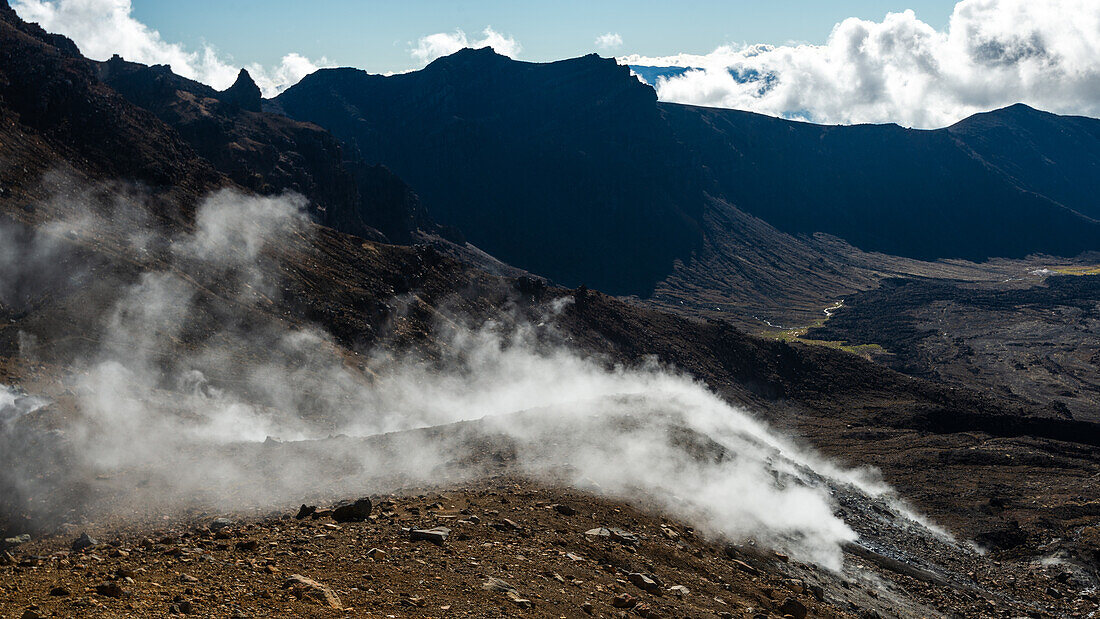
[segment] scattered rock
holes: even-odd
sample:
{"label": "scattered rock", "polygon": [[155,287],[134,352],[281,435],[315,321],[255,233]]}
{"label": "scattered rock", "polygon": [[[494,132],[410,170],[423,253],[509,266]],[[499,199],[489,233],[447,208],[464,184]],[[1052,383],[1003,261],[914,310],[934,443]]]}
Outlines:
{"label": "scattered rock", "polygon": [[116,582],[105,582],[96,586],[96,593],[103,596],[113,598],[120,598],[126,595],[126,591]]}
{"label": "scattered rock", "polygon": [[227,518],[217,518],[209,525],[208,529],[212,532],[217,532],[218,530],[226,528],[232,526],[233,522]]}
{"label": "scattered rock", "polygon": [[98,541],[91,537],[85,532],[71,543],[71,549],[75,552],[79,552],[98,545]]}
{"label": "scattered rock", "polygon": [[612,601],[612,606],[616,608],[633,608],[637,603],[637,599],[633,596],[627,593],[622,593],[614,597]]}
{"label": "scattered rock", "polygon": [[339,598],[333,590],[316,581],[295,573],[289,577],[283,587],[291,590],[291,594],[297,597],[315,601],[336,610],[342,610],[343,608]]}
{"label": "scattered rock", "polygon": [[644,574],[635,572],[627,575],[628,580],[637,587],[651,594],[660,595],[661,591],[659,585],[651,578]]}
{"label": "scattered rock", "polygon": [[639,604],[633,608],[634,614],[645,619],[659,619],[660,615],[654,608],[646,604]]}
{"label": "scattered rock", "polygon": [[681,598],[685,597],[690,594],[690,590],[688,587],[681,585],[675,585],[669,588],[669,592],[676,596]]}
{"label": "scattered rock", "polygon": [[797,599],[792,597],[787,599],[779,606],[778,611],[781,615],[789,615],[797,619],[805,619],[808,613],[808,608],[801,602]]}
{"label": "scattered rock", "polygon": [[435,527],[430,529],[414,529],[410,531],[410,541],[428,541],[442,546],[450,534],[450,529],[446,527]]}
{"label": "scattered rock", "polygon": [[364,497],[358,499],[353,502],[344,503],[337,506],[332,510],[332,518],[338,522],[362,522],[368,519],[372,511],[372,501],[368,498]]}
{"label": "scattered rock", "polygon": [[31,536],[27,534],[21,534],[21,535],[5,538],[0,543],[0,550],[7,550],[31,541]]}
{"label": "scattered rock", "polygon": [[387,553],[379,548],[372,548],[366,552],[366,557],[376,561],[380,561],[385,559]]}
{"label": "scattered rock", "polygon": [[258,540],[252,539],[244,540],[237,542],[235,546],[238,550],[247,551],[254,551],[258,549],[260,544]]}
{"label": "scattered rock", "polygon": [[507,597],[514,603],[521,608],[528,609],[533,607],[533,603],[528,599],[522,597],[516,588],[509,583],[499,578],[491,577],[481,586],[487,590],[503,593]]}
{"label": "scattered rock", "polygon": [[67,596],[71,593],[69,589],[62,585],[57,585],[52,588],[49,592],[50,596],[60,597]]}
{"label": "scattered rock", "polygon": [[573,516],[577,514],[576,509],[568,505],[562,504],[554,504],[552,506],[553,510],[562,515],[567,516]]}
{"label": "scattered rock", "polygon": [[295,516],[295,519],[302,520],[311,516],[317,511],[317,506],[309,506],[305,504],[302,504],[298,512]]}
{"label": "scattered rock", "polygon": [[586,601],[580,605],[582,611],[591,616],[594,612],[594,607],[592,603],[588,601]]}
{"label": "scattered rock", "polygon": [[585,532],[586,536],[606,539],[620,543],[630,545],[636,545],[639,541],[638,536],[625,530],[613,527],[598,527]]}
{"label": "scattered rock", "polygon": [[26,609],[20,616],[21,619],[39,619],[43,616],[34,609]]}

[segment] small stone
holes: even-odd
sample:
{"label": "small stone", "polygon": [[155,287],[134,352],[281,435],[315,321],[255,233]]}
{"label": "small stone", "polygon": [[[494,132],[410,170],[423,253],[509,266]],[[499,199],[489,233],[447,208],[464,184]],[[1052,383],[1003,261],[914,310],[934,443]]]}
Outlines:
{"label": "small stone", "polygon": [[660,614],[655,609],[646,604],[639,604],[633,608],[633,613],[644,619],[660,619]]}
{"label": "small stone", "polygon": [[592,603],[588,601],[586,601],[580,605],[582,611],[591,616],[594,612],[594,607]]}
{"label": "small stone", "polygon": [[71,543],[71,549],[75,552],[79,552],[98,545],[98,541],[91,537],[85,532]]}
{"label": "small stone", "polygon": [[96,586],[96,593],[105,597],[120,598],[124,596],[127,592],[116,582],[105,582]]}
{"label": "small stone", "polygon": [[227,518],[217,518],[208,527],[211,532],[217,532],[218,530],[232,526],[233,522]]}
{"label": "small stone", "polygon": [[26,609],[19,618],[24,619],[39,619],[43,616],[36,611],[37,610],[31,609]]}
{"label": "small stone", "polygon": [[67,596],[71,593],[69,589],[62,585],[58,585],[49,590],[49,595],[58,597]]}
{"label": "small stone", "polygon": [[778,611],[781,615],[789,615],[797,619],[805,619],[808,613],[808,608],[801,602],[797,599],[792,597],[787,599],[779,606]]}
{"label": "small stone", "polygon": [[180,581],[186,583],[198,583],[199,579],[193,576],[186,574],[180,574]]}
{"label": "small stone", "polygon": [[410,531],[410,541],[428,541],[438,545],[442,546],[447,539],[450,533],[450,529],[446,527],[436,527],[429,529],[414,529]]}
{"label": "small stone", "polygon": [[690,594],[690,590],[688,587],[681,585],[675,585],[669,588],[669,592],[678,597],[682,598]]}
{"label": "small stone", "polygon": [[259,547],[259,541],[254,539],[238,541],[235,546],[238,550],[249,551],[256,551]]}
{"label": "small stone", "polygon": [[0,549],[9,549],[27,543],[31,541],[31,536],[28,534],[22,534],[16,536],[5,538],[0,543]]}
{"label": "small stone", "polygon": [[637,603],[637,599],[633,596],[627,593],[622,593],[614,597],[612,601],[612,606],[616,608],[633,608]]}
{"label": "small stone", "polygon": [[296,597],[305,598],[324,604],[333,609],[338,610],[343,610],[342,604],[334,591],[328,587],[323,585],[318,582],[298,574],[294,574],[289,577],[283,587],[290,589]]}
{"label": "small stone", "polygon": [[310,506],[302,504],[298,512],[295,516],[295,519],[302,520],[311,516],[317,511],[317,506]]}
{"label": "small stone", "polygon": [[637,587],[649,593],[660,595],[661,591],[659,586],[653,579],[642,573],[629,573],[627,576],[628,580]]}
{"label": "small stone", "polygon": [[585,532],[586,536],[606,539],[627,545],[635,545],[640,541],[637,535],[616,527],[598,527]]}
{"label": "small stone", "polygon": [[561,504],[552,505],[553,510],[562,515],[567,516],[573,516],[577,514],[577,510],[569,505]]}
{"label": "small stone", "polygon": [[368,519],[372,510],[372,501],[368,498],[364,497],[358,499],[353,502],[342,504],[335,507],[332,511],[332,518],[338,522],[362,522]]}
{"label": "small stone", "polygon": [[386,552],[378,548],[372,548],[366,552],[367,558],[377,561],[385,560],[386,556]]}

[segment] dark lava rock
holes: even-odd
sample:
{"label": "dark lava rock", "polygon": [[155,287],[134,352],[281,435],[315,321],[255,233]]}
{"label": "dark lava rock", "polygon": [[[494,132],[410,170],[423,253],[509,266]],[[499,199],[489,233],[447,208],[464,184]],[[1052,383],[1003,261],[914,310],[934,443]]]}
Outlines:
{"label": "dark lava rock", "polygon": [[616,608],[633,608],[637,603],[637,599],[633,596],[627,593],[623,593],[614,597],[612,601],[612,606]]}
{"label": "dark lava rock", "polygon": [[572,507],[568,505],[560,504],[554,504],[552,507],[556,512],[562,515],[569,516],[576,515],[577,511]]}
{"label": "dark lava rock", "polygon": [[1028,538],[1027,532],[1019,527],[1019,522],[1012,521],[1003,527],[982,532],[975,535],[974,540],[977,544],[992,550],[1006,550],[1018,547],[1025,544]]}
{"label": "dark lava rock", "polygon": [[414,529],[410,531],[410,541],[429,541],[438,545],[443,545],[450,533],[450,529],[446,527],[436,527],[429,529]]}
{"label": "dark lava rock", "polygon": [[227,518],[217,518],[208,527],[211,532],[215,532],[221,529],[226,528],[232,526],[233,522]]}
{"label": "dark lava rock", "polygon": [[77,552],[96,546],[99,542],[85,532],[72,542],[71,547],[72,550]]}
{"label": "dark lava rock", "polygon": [[364,497],[351,502],[341,504],[335,507],[332,512],[332,518],[338,522],[360,522],[364,521],[370,516],[372,509],[372,503],[370,499]]}
{"label": "dark lava rock", "polygon": [[778,613],[781,615],[790,615],[796,619],[804,619],[808,614],[808,608],[801,602],[795,598],[787,598],[778,609]]}
{"label": "dark lava rock", "polygon": [[628,580],[637,587],[647,592],[658,595],[661,593],[660,587],[656,581],[643,573],[628,573]]}
{"label": "dark lava rock", "polygon": [[305,504],[302,504],[298,512],[295,516],[295,519],[302,520],[313,515],[317,510],[317,506],[309,506]]}
{"label": "dark lava rock", "polygon": [[105,582],[96,586],[96,592],[100,595],[113,598],[122,598],[127,592],[116,582]]}
{"label": "dark lava rock", "polygon": [[628,545],[636,545],[640,541],[637,535],[616,527],[598,527],[585,532],[585,536],[606,539]]}

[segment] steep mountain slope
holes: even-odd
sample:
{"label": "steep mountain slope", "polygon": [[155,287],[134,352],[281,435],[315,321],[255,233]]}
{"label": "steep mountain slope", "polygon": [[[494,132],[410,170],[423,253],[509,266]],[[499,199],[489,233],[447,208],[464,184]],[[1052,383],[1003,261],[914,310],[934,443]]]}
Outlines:
{"label": "steep mountain slope", "polygon": [[1048,197],[1093,219],[1100,219],[1100,120],[1086,117],[1059,116],[1018,104],[1010,107],[972,116],[946,129],[949,134],[984,161],[1016,180],[1022,188]]}
{"label": "steep mountain slope", "polygon": [[[823,126],[794,122],[742,111],[659,104],[678,137],[708,169],[718,192],[736,205],[791,234],[825,232],[842,238],[861,249],[920,259],[953,258],[1021,257],[1038,252],[1060,255],[1074,255],[1100,246],[1100,224],[1075,213],[1051,198],[1023,189],[1010,177],[959,147],[951,132],[910,130],[893,125]],[[1074,132],[1078,120],[1048,115],[1066,131],[1086,140],[1088,133]],[[1010,143],[995,147],[1002,164],[1017,157]],[[1092,156],[1100,156],[1100,143],[1091,138]],[[1071,176],[1087,170],[1069,167],[1058,169]],[[975,128],[970,139],[976,142],[984,133]]]}
{"label": "steep mountain slope", "polygon": [[[74,43],[62,36],[47,33],[36,25],[23,23],[5,1],[0,3],[0,99],[3,103],[0,146],[6,193],[31,189],[42,174],[67,161],[69,170],[83,172],[99,177],[137,181],[169,196],[188,196],[230,183],[201,158],[187,143],[147,111],[133,105],[97,79],[93,65],[81,56]],[[180,220],[181,214],[164,211],[163,216]]]}
{"label": "steep mountain slope", "polygon": [[[1100,246],[1100,223],[1088,218],[1093,164],[1099,153],[1094,122],[1035,113],[1047,125],[1037,126],[1028,114],[1000,113],[996,127],[1009,127],[1013,142],[979,119],[946,130],[918,131],[892,126],[825,127],[734,111],[657,103],[653,93],[612,62],[592,56],[547,64],[517,62],[485,50],[464,50],[413,73],[384,78],[349,69],[321,70],[276,98],[272,105],[295,118],[317,122],[360,151],[365,160],[389,165],[432,203],[442,220],[474,231],[478,244],[508,260],[567,284],[586,282],[611,292],[649,295],[679,259],[686,262],[702,249],[703,230],[715,247],[743,248],[747,230],[715,227],[726,216],[705,217],[711,198],[767,223],[771,228],[755,228],[754,243],[774,248],[791,277],[813,271],[785,235],[828,233],[864,250],[918,259],[1020,257],[1035,253],[1074,255]],[[1018,172],[1040,155],[1076,163],[1029,175]]]}
{"label": "steep mountain slope", "polygon": [[680,158],[668,155],[677,147],[670,133],[660,121],[654,92],[631,77],[628,69],[594,55],[545,65],[512,61],[487,49],[461,51],[414,73],[385,77],[350,69],[324,69],[309,76],[273,101],[289,117],[321,124],[358,151],[367,162],[383,162],[414,187],[440,221],[462,228],[472,242],[507,262],[566,283],[583,283],[615,293],[647,293],[670,269],[674,258],[686,255],[698,244],[702,193],[690,167]]}
{"label": "steep mountain slope", "polygon": [[166,64],[151,67],[114,57],[97,65],[99,78],[133,103],[151,111],[180,134],[195,151],[240,186],[267,195],[291,190],[309,198],[311,211],[321,223],[354,235],[408,244],[418,232],[433,233],[439,231],[411,189],[382,165],[368,165],[347,154],[335,138],[319,127],[261,111],[259,90],[244,69],[232,87],[220,93],[205,85],[174,74]]}

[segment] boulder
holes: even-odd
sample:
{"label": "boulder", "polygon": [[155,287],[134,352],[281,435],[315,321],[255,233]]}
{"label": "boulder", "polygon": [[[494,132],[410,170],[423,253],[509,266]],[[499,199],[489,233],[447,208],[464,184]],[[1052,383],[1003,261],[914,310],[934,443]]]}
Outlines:
{"label": "boulder", "polygon": [[428,541],[442,546],[450,534],[450,529],[446,527],[434,527],[429,529],[416,529],[410,530],[410,541]]}
{"label": "boulder", "polygon": [[364,497],[358,499],[353,502],[347,502],[337,505],[332,511],[332,518],[338,522],[362,522],[368,519],[372,511],[372,501],[368,498]]}

